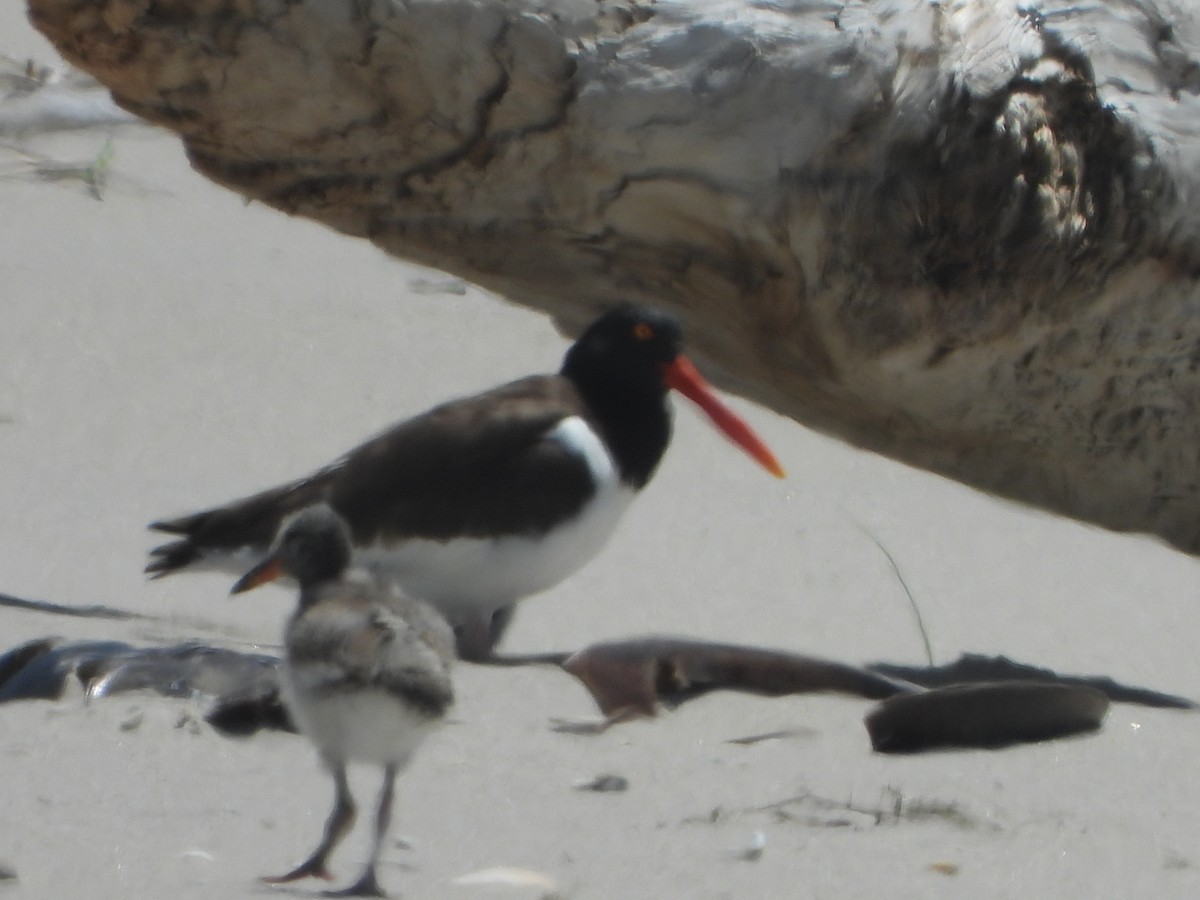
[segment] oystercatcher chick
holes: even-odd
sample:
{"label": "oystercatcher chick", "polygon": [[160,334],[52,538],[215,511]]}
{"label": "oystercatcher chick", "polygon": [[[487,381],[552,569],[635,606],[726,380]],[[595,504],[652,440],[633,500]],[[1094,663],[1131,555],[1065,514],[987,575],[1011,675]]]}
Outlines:
{"label": "oystercatcher chick", "polygon": [[453,699],[449,670],[454,653],[453,635],[447,623],[427,604],[404,597],[392,586],[383,585],[364,572],[347,572],[351,557],[350,531],[329,506],[319,503],[288,518],[266,559],[236,583],[232,593],[243,592],[285,573],[300,584],[298,607],[285,627],[285,658],[281,680],[283,700],[300,730],[312,741],[335,783],[335,800],[320,843],[307,859],[285,875],[263,878],[267,883],[284,883],[311,876],[329,880],[328,858],[351,827],[357,810],[347,782],[347,764],[352,761],[372,763],[384,768],[369,860],[357,881],[334,896],[384,896],[375,871],[390,822],[395,778],[430,731],[441,723]]}
{"label": "oystercatcher chick", "polygon": [[477,660],[489,657],[519,599],[552,587],[591,559],[603,547],[632,497],[650,480],[670,440],[672,416],[666,393],[673,388],[698,404],[718,428],[775,476],[784,475],[778,461],[751,429],[721,402],[682,352],[683,330],[674,316],[646,307],[622,306],[599,317],[568,350],[559,373],[527,377],[477,395],[452,401],[396,425],[309,476],[215,508],[151,524],[150,528],[182,537],[152,550],[146,571],[157,578],[177,571],[211,568],[239,572],[262,555],[288,513],[324,501],[342,516],[350,528],[357,561],[438,608],[456,629],[460,656]]}

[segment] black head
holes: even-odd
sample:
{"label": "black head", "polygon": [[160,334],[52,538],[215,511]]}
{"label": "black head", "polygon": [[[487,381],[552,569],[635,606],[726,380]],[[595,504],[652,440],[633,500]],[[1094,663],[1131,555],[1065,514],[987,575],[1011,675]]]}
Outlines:
{"label": "black head", "polygon": [[306,508],[284,522],[266,558],[238,581],[232,589],[232,593],[241,593],[284,575],[292,577],[302,588],[338,578],[350,563],[352,553],[350,532],[342,518],[327,504],[317,504]]}
{"label": "black head", "polygon": [[664,368],[674,362],[682,353],[683,333],[679,320],[664,312],[647,306],[623,305],[607,312],[589,326],[567,352],[561,372],[587,392],[592,385],[603,384],[606,391],[648,393],[660,396],[665,395],[667,388],[664,378]]}
{"label": "black head", "polygon": [[639,488],[649,480],[670,439],[671,417],[666,398],[668,369],[682,357],[682,329],[678,320],[666,313],[644,306],[624,305],[608,311],[587,328],[567,352],[560,373],[574,383],[613,454],[624,481]]}
{"label": "black head", "polygon": [[724,405],[682,351],[682,325],[671,315],[648,307],[627,305],[611,310],[591,325],[568,351],[560,373],[573,382],[588,405],[617,462],[624,481],[636,487],[644,485],[652,475],[670,439],[671,423],[665,395],[669,389],[677,390],[700,407],[716,427],[773,474],[781,478],[785,473],[771,452],[746,423]]}

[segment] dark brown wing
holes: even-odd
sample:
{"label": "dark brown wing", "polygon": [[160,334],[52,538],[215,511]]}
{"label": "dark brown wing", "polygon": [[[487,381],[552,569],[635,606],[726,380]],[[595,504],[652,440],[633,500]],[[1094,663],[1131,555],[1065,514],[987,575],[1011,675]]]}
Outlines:
{"label": "dark brown wing", "polygon": [[526,380],[469,401],[447,404],[358,448],[348,456],[331,486],[329,501],[349,522],[357,541],[371,541],[383,530],[397,536],[417,536],[442,540],[458,537],[483,537],[499,534],[541,534],[575,513],[595,488],[587,462],[548,434],[566,417],[584,414],[584,407],[569,382],[556,376]]}
{"label": "dark brown wing", "polygon": [[496,534],[540,534],[575,513],[595,487],[587,463],[548,435],[565,417],[587,413],[571,382],[559,376],[533,376],[466,399],[453,401],[392,427],[313,475],[225,505],[149,526],[183,538],[152,550],[147,571],[157,576],[182,568],[209,549],[230,551],[243,547],[266,548],[286,515],[320,500],[330,503],[347,521],[357,542],[369,542],[385,531],[398,536],[419,536],[443,540],[463,536],[478,537]]}

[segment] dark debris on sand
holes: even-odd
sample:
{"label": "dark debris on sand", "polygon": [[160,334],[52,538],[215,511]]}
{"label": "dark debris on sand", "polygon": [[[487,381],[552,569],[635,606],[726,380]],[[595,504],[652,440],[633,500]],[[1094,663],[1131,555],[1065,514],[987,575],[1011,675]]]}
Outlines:
{"label": "dark debris on sand", "polygon": [[[774,696],[822,691],[881,701],[866,718],[875,749],[887,752],[912,752],[946,746],[994,748],[1099,729],[1110,701],[1181,710],[1197,709],[1194,700],[1120,683],[1106,676],[1073,676],[999,657],[968,654],[945,666],[918,667],[876,662],[863,668],[786,651],[670,637],[643,637],[593,645],[575,654],[543,654],[533,661],[553,661],[586,684],[610,724],[650,715],[719,689]],[[89,699],[143,689],[166,696],[211,698],[208,723],[226,736],[243,737],[264,729],[294,730],[278,691],[278,658],[190,642],[164,647],[137,647],[120,641],[67,641],[50,636],[25,643],[0,655],[0,701],[60,699],[73,678]],[[144,618],[136,614],[101,606],[69,607],[0,595],[0,605],[55,614],[112,619]]]}

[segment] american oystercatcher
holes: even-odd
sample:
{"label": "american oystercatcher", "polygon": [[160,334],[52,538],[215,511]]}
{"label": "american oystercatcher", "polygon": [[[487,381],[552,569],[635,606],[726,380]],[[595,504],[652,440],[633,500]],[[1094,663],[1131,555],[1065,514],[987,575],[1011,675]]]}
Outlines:
{"label": "american oystercatcher", "polygon": [[442,721],[453,699],[449,670],[454,654],[454,638],[448,623],[427,604],[404,597],[394,586],[383,585],[366,572],[346,572],[351,559],[350,533],[342,519],[326,505],[318,504],[300,511],[286,521],[267,558],[235,584],[233,593],[243,592],[285,573],[300,585],[298,607],[286,626],[281,688],[285,704],[300,730],[311,740],[335,782],[335,800],[320,843],[305,861],[285,875],[262,879],[269,883],[284,883],[311,876],[328,879],[327,859],[352,826],[356,807],[347,782],[347,763],[354,760],[383,766],[383,778],[375,817],[373,841],[368,861],[358,880],[336,896],[383,896],[375,872],[391,816],[394,781],[428,733]]}
{"label": "american oystercatcher", "polygon": [[665,396],[673,388],[695,402],[724,433],[774,475],[784,475],[778,461],[745,423],[721,403],[682,351],[682,329],[676,318],[651,308],[622,306],[603,315],[568,349],[559,374],[527,377],[480,394],[450,402],[398,424],[311,475],[222,506],[149,525],[153,529],[182,537],[152,550],[146,571],[156,577],[190,568],[240,572],[263,555],[287,514],[317,502],[326,502],[348,522],[359,562],[396,581],[407,594],[429,601],[446,615],[458,634],[460,656],[473,660],[488,657],[518,600],[556,585],[600,551],[632,497],[650,480],[669,442],[672,412]]}

